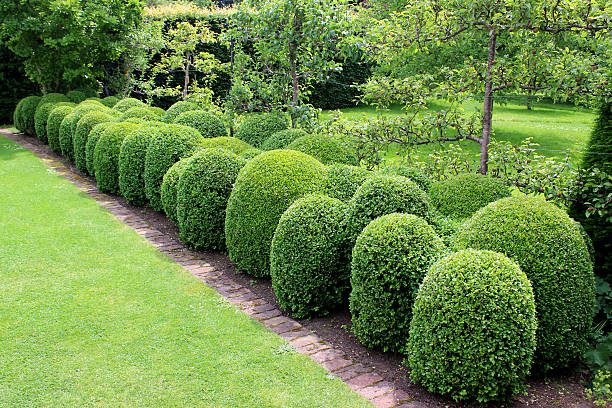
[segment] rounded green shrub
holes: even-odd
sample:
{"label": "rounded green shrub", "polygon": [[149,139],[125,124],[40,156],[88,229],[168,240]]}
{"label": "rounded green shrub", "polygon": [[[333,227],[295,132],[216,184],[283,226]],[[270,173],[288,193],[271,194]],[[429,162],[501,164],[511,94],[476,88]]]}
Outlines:
{"label": "rounded green shrub", "polygon": [[101,105],[93,104],[80,104],[70,114],[65,117],[60,127],[60,134],[59,136],[62,155],[70,161],[74,162],[74,145],[73,136],[76,132],[76,128],[78,123],[81,118],[90,112],[99,111],[108,111],[108,109]]}
{"label": "rounded green shrub", "polygon": [[391,161],[386,164],[380,171],[385,174],[389,174],[401,176],[408,178],[417,184],[420,188],[426,192],[428,192],[430,188],[432,182],[430,178],[426,175],[424,171],[420,169],[403,162]]}
{"label": "rounded green shrub", "polygon": [[177,209],[177,200],[178,184],[181,176],[185,168],[187,161],[190,157],[185,157],[172,165],[168,170],[163,177],[160,192],[160,197],[163,209],[168,218],[176,225],[178,224],[176,207]]}
{"label": "rounded green shrub", "polygon": [[213,138],[208,138],[204,139],[201,146],[205,149],[210,148],[221,148],[232,152],[236,154],[241,154],[248,150],[253,149],[253,147],[247,143],[241,140],[234,137],[217,137]]}
{"label": "rounded green shrub", "polygon": [[248,162],[239,173],[228,202],[225,225],[226,242],[231,260],[236,263],[239,269],[255,276],[269,276],[269,260],[270,246],[278,221],[285,210],[297,199],[307,194],[319,191],[323,180],[324,166],[314,158],[301,152],[282,150],[273,150],[259,155]]}
{"label": "rounded green shrub", "polygon": [[335,308],[341,305],[349,289],[349,267],[343,249],[343,222],[346,208],[346,204],[336,199],[323,195],[309,195],[296,201],[282,214],[272,240],[270,254],[270,274],[277,301],[281,308],[297,318],[305,318],[326,315]]}
{"label": "rounded green shrub", "polygon": [[352,150],[340,140],[331,135],[321,134],[314,134],[301,137],[295,140],[287,146],[287,149],[299,151],[309,154],[325,164],[338,163],[359,166],[359,160]]}
{"label": "rounded green shrub", "polygon": [[470,248],[495,251],[504,254],[518,263],[532,283],[535,296],[538,320],[537,345],[534,363],[538,371],[545,372],[551,369],[567,367],[581,357],[588,346],[587,341],[591,327],[595,297],[593,269],[587,247],[576,223],[561,209],[540,199],[526,196],[516,196],[502,199],[492,203],[478,211],[474,216],[463,224],[454,238],[456,249]]}
{"label": "rounded green shrub", "polygon": [[182,158],[190,156],[199,148],[203,139],[199,131],[190,127],[173,124],[159,127],[159,131],[150,143],[146,153],[144,178],[145,182],[145,194],[152,208],[158,211],[163,210],[161,201],[160,192],[162,180],[164,175],[171,166]]}
{"label": "rounded green shrub", "polygon": [[113,121],[113,118],[105,112],[99,111],[92,111],[87,113],[78,120],[75,132],[73,138],[73,149],[75,161],[75,164],[78,170],[88,175],[86,163],[86,146],[89,134],[94,126],[100,123]]}
{"label": "rounded green shrub", "polygon": [[119,194],[119,175],[118,164],[121,146],[124,139],[132,132],[138,128],[139,125],[122,123],[112,123],[100,136],[96,144],[94,151],[94,171],[99,191],[115,194]]}
{"label": "rounded green shrub", "polygon": [[342,164],[332,164],[326,168],[323,190],[328,196],[339,199],[344,202],[348,202],[352,198],[356,191],[372,173],[363,168],[359,167]]}
{"label": "rounded green shrub", "polygon": [[144,176],[146,152],[150,142],[159,131],[159,125],[153,124],[148,124],[141,127],[128,135],[122,143],[119,159],[119,185],[121,195],[130,203],[135,205],[142,206],[146,203]]}
{"label": "rounded green shrub", "polygon": [[188,160],[179,182],[177,198],[177,214],[179,231],[181,239],[186,245],[192,248],[206,250],[226,250],[224,230],[226,208],[232,189],[233,185],[240,170],[247,162],[243,159],[239,158],[236,154],[222,149],[207,149],[196,153]]}
{"label": "rounded green shrub", "polygon": [[61,105],[57,106],[51,111],[47,120],[47,125],[46,129],[47,133],[47,140],[50,147],[54,152],[61,153],[61,149],[59,135],[60,137],[60,129],[62,122],[66,116],[70,114],[74,109],[74,107],[69,105]]}
{"label": "rounded green shrub", "polygon": [[82,91],[76,90],[72,90],[67,93],[66,96],[70,101],[76,104],[77,104],[87,99],[87,96]]}
{"label": "rounded green shrub", "polygon": [[244,159],[249,160],[264,152],[262,150],[254,148],[249,148],[251,149],[246,150],[241,153],[240,152],[240,157]]}
{"label": "rounded green shrub", "polygon": [[157,120],[161,121],[161,118],[165,115],[166,111],[163,109],[159,107],[149,106],[148,109],[153,112],[159,117],[155,120]]}
{"label": "rounded green shrub", "polygon": [[265,151],[279,149],[284,149],[291,143],[297,139],[301,137],[308,136],[308,133],[301,129],[286,129],[274,133],[263,142],[260,148]]}
{"label": "rounded green shrub", "polygon": [[166,123],[171,123],[182,113],[193,110],[199,110],[202,108],[196,104],[192,102],[186,101],[179,101],[174,104],[168,108],[164,115],[163,115],[161,120]]}
{"label": "rounded green shrub", "polygon": [[103,105],[99,104],[91,104],[83,103],[76,106],[74,112],[74,116],[72,119],[71,126],[72,138],[74,137],[79,120],[88,113],[96,111],[106,113],[112,116],[113,112],[109,109]]}
{"label": "rounded green shrub", "polygon": [[71,103],[63,102],[59,102],[55,103],[46,103],[41,105],[39,104],[35,112],[34,121],[35,119],[35,130],[36,136],[40,141],[44,143],[48,143],[47,130],[47,124],[48,118],[52,110],[56,107],[64,105],[70,106],[74,104]]}
{"label": "rounded green shrub", "polygon": [[440,213],[446,216],[450,216],[461,219],[471,217],[476,211],[490,203],[499,199],[511,196],[510,189],[498,179],[473,173],[452,175],[449,178],[433,183],[430,188],[428,193],[433,205],[437,208]]}
{"label": "rounded green shrub", "polygon": [[421,384],[431,391],[449,396],[456,400],[475,400],[481,403],[510,400],[513,395],[525,391],[524,380],[529,373],[535,346],[536,319],[533,292],[528,278],[515,263],[502,255],[491,251],[478,251],[469,249],[452,254],[434,264],[426,275],[415,300],[406,351],[406,362],[411,367],[410,380]]}
{"label": "rounded green shrub", "polygon": [[445,246],[430,225],[423,219],[411,214],[393,213],[377,218],[366,226],[357,239],[353,250],[351,268],[351,278],[350,309],[352,317],[352,331],[360,342],[370,348],[377,348],[387,351],[399,352],[403,350],[409,330],[413,303],[420,285],[429,267],[442,256]]}
{"label": "rounded green shrub", "polygon": [[86,163],[87,171],[90,175],[95,176],[94,157],[95,148],[99,139],[102,134],[108,128],[115,124],[114,122],[104,122],[94,126],[90,132],[87,140],[86,147]]}
{"label": "rounded green shrub", "polygon": [[108,96],[104,98],[101,101],[102,104],[110,108],[112,108],[118,103],[120,99],[118,97],[114,96]]}
{"label": "rounded green shrub", "polygon": [[116,102],[112,109],[114,113],[119,115],[125,113],[130,109],[136,107],[146,107],[145,103],[137,99],[133,98],[126,98],[120,100]]}
{"label": "rounded green shrub", "polygon": [[99,94],[98,90],[92,88],[86,87],[80,87],[75,89],[75,91],[82,93],[87,99],[92,98],[97,98]]}
{"label": "rounded green shrub", "polygon": [[13,117],[14,126],[15,126],[17,130],[31,136],[35,135],[35,122],[34,118],[37,107],[42,98],[39,96],[29,96],[20,100],[17,105],[14,112]]}
{"label": "rounded green shrub", "polygon": [[223,137],[227,136],[227,129],[221,120],[215,115],[204,110],[189,110],[191,111],[184,112],[180,114],[174,119],[173,123],[192,127],[198,130],[204,138],[210,138]]}
{"label": "rounded green shrub", "polygon": [[280,112],[272,112],[274,113],[256,114],[247,114],[241,124],[237,127],[235,137],[236,137],[252,145],[257,148],[260,148],[264,141],[277,132],[288,128],[288,122],[284,113]]}
{"label": "rounded green shrub", "polygon": [[160,116],[156,112],[152,111],[149,107],[144,106],[140,107],[134,107],[130,108],[121,114],[119,118],[120,123],[128,119],[132,118],[148,120],[159,120]]}
{"label": "rounded green shrub", "polygon": [[42,98],[40,99],[37,107],[42,105],[46,103],[70,102],[71,102],[66,96],[66,95],[59,93],[49,93],[47,94],[42,96]]}

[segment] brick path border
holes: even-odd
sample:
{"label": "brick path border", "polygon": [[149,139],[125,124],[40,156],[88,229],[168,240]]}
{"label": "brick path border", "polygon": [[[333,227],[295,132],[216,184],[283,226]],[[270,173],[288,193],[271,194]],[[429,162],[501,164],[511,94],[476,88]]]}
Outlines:
{"label": "brick path border", "polygon": [[117,218],[147,240],[160,251],[182,266],[194,276],[212,288],[245,313],[284,339],[300,353],[308,355],[314,361],[347,384],[353,390],[371,402],[378,408],[421,408],[426,407],[422,403],[415,401],[404,391],[396,387],[393,383],[386,381],[374,370],[350,359],[343,353],[291,318],[283,316],[280,310],[245,287],[235,282],[216,270],[202,257],[148,224],[139,214],[125,207],[113,196],[98,192],[96,184],[68,168],[53,154],[49,153],[48,146],[40,146],[29,143],[24,135],[13,133],[5,129],[0,129],[1,134],[33,153],[58,174],[64,177],[107,209]]}

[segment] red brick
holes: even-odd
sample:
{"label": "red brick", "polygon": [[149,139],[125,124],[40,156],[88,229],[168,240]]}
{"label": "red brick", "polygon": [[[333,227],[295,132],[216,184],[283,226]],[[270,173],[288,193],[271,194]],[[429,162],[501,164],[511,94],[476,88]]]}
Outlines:
{"label": "red brick", "polygon": [[252,315],[252,317],[259,320],[263,320],[272,318],[281,315],[281,312],[277,309],[272,309],[274,310],[269,310],[259,313]]}
{"label": "red brick", "polygon": [[382,381],[370,386],[364,387],[358,390],[359,394],[365,397],[366,399],[371,400],[375,398],[386,394],[394,391],[394,385],[391,383]]}
{"label": "red brick", "polygon": [[321,340],[318,336],[311,334],[309,334],[303,337],[297,338],[290,343],[295,347],[300,347],[305,346],[309,344],[321,341]]}
{"label": "red brick", "polygon": [[333,373],[338,370],[349,366],[353,364],[353,362],[352,361],[341,358],[333,358],[335,359],[328,360],[321,363],[319,364],[323,367],[329,371]]}
{"label": "red brick", "polygon": [[293,321],[289,318],[285,316],[278,316],[273,318],[266,320],[265,325],[269,327],[280,324],[292,322]]}
{"label": "red brick", "polygon": [[[293,321],[289,321],[289,322],[269,327],[272,331],[278,334],[279,334],[298,329],[302,327],[299,323]],[[266,324],[265,320],[263,324]]]}
{"label": "red brick", "polygon": [[311,358],[315,361],[319,363],[336,358],[340,358],[344,357],[344,354],[336,350],[332,349],[328,350],[326,350],[320,351],[311,355]]}

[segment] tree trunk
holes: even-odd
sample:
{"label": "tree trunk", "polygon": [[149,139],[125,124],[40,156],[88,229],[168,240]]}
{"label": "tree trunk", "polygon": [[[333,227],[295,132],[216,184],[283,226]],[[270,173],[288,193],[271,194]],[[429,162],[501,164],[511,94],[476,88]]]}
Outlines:
{"label": "tree trunk", "polygon": [[488,59],[486,76],[484,100],[483,107],[482,132],[480,156],[480,173],[486,176],[488,169],[488,154],[492,125],[493,95],[493,84],[492,71],[495,59],[496,45],[496,38],[497,34],[495,26],[490,29],[488,53]]}
{"label": "tree trunk", "polygon": [[189,51],[187,54],[187,60],[185,66],[185,75],[184,86],[182,94],[182,100],[186,100],[188,92],[189,78],[189,71],[191,60],[191,54]]}

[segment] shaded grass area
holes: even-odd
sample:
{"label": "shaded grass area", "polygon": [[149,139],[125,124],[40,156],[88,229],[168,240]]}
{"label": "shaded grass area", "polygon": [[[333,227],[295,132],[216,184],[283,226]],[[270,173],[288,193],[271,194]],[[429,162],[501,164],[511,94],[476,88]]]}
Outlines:
{"label": "shaded grass area", "polygon": [[249,318],[156,249],[63,178],[55,174],[33,155],[4,137],[0,137],[0,266],[0,407],[367,407],[372,406],[305,356],[296,353],[280,338]]}

